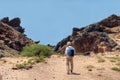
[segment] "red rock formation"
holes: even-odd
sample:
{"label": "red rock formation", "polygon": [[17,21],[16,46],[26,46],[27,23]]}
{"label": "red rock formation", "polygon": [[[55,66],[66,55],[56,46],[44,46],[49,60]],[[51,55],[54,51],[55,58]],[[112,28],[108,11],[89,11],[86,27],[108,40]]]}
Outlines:
{"label": "red rock formation", "polygon": [[[1,50],[5,50],[8,51],[6,50],[10,51],[10,49],[16,50],[17,51],[21,51],[25,45],[29,44],[30,43],[34,43],[31,39],[27,38],[24,34],[18,31],[14,28],[6,23],[4,23],[0,21],[0,45],[1,43],[0,48],[0,52]],[[3,20],[4,22],[7,20]],[[14,21],[11,22],[14,23]]]}
{"label": "red rock formation", "polygon": [[[115,15],[111,15],[111,16],[101,21],[94,24],[92,24],[82,28],[73,28],[72,36],[71,34],[69,37],[65,38],[61,41],[55,46],[54,50],[58,52],[64,53],[65,46],[68,41],[71,41],[73,44],[74,48],[75,48],[77,53],[84,52],[82,53],[86,52],[90,52],[92,51],[96,53],[102,52],[100,53],[102,53],[106,51],[111,51],[114,47],[118,45],[116,42],[109,38],[108,34],[114,33],[116,32],[112,32],[112,30],[108,28],[112,28],[120,25],[120,17]],[[104,47],[102,44],[101,46],[101,42],[103,44],[104,42]]]}

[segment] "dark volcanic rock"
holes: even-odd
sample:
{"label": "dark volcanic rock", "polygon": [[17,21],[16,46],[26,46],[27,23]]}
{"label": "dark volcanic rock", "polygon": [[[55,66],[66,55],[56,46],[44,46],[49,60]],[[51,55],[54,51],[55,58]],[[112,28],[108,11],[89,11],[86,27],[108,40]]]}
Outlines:
{"label": "dark volcanic rock", "polygon": [[15,18],[9,21],[8,24],[9,25],[11,26],[16,30],[22,33],[24,33],[24,27],[23,29],[20,25],[21,21],[20,18],[16,17],[18,18]]}
{"label": "dark volcanic rock", "polygon": [[1,52],[0,54],[0,58],[4,57],[4,56]]}
{"label": "dark volcanic rock", "polygon": [[16,30],[22,33],[24,33],[24,27],[23,29],[20,25],[21,21],[19,17],[18,19],[18,17],[13,19],[9,21],[9,19],[10,18],[6,17],[2,19],[1,18],[1,22],[5,23],[9,25],[15,29]]}
{"label": "dark volcanic rock", "polygon": [[9,25],[13,27],[16,27],[20,26],[21,21],[20,18],[13,18],[15,19],[10,20],[8,24]]}
{"label": "dark volcanic rock", "polygon": [[70,41],[70,37],[72,36],[68,36],[68,37],[64,39],[57,44],[54,49],[54,51],[58,51],[59,52],[64,45],[69,41]]}
{"label": "dark volcanic rock", "polygon": [[20,51],[24,48],[23,47],[30,43],[35,43],[33,41],[25,36],[25,34],[23,34],[24,30],[23,29],[20,25],[20,19],[18,18],[12,19],[14,20],[9,21],[8,17],[4,18],[0,21],[0,45],[1,43],[0,47],[0,51],[4,51],[4,50],[9,52],[10,50],[11,52],[11,48],[13,50]]}
{"label": "dark volcanic rock", "polygon": [[7,44],[9,47],[14,49],[18,51],[22,51],[23,46],[21,42],[19,41],[10,41],[12,42]]}
{"label": "dark volcanic rock", "polygon": [[88,51],[84,52],[83,54],[86,56],[90,55],[90,52]]}
{"label": "dark volcanic rock", "polygon": [[114,14],[109,17],[105,19],[98,23],[101,25],[112,28],[113,27],[119,26],[120,24],[120,16],[118,16]]}
{"label": "dark volcanic rock", "polygon": [[91,32],[96,31],[103,32],[103,31],[105,28],[103,26],[96,23],[97,24],[92,24],[86,27],[83,31],[87,32]]}
{"label": "dark volcanic rock", "polygon": [[108,37],[108,34],[112,31],[108,31],[105,29],[110,28],[112,28],[120,25],[120,17],[115,15],[111,15],[111,16],[97,23],[92,24],[84,27],[82,28],[73,28],[73,30],[72,35],[71,35],[64,39],[59,42],[55,47],[55,51],[57,51],[63,53],[64,53],[64,52],[66,45],[67,42],[70,41],[72,42],[72,46],[74,46],[74,49],[75,47],[77,53],[82,52],[84,53],[93,51],[93,52],[97,53],[102,52],[102,53],[106,51],[112,51],[112,50],[116,45],[117,47],[117,43],[113,41],[113,40]]}
{"label": "dark volcanic rock", "polygon": [[7,17],[3,17],[5,18],[1,19],[1,22],[6,23],[8,24],[9,20],[9,18]]}
{"label": "dark volcanic rock", "polygon": [[81,37],[77,38],[79,39],[74,40],[74,46],[76,50],[76,52],[82,52],[91,51],[93,49],[94,43],[97,39],[98,38],[98,34],[94,33],[92,33],[84,32]]}

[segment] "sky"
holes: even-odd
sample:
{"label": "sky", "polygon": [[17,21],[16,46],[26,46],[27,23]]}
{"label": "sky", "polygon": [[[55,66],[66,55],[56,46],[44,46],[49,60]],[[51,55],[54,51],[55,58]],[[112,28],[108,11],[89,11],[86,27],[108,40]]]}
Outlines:
{"label": "sky", "polygon": [[40,41],[41,45],[42,44],[48,45],[47,44],[55,45],[64,38],[68,37],[67,36],[72,34],[72,29],[73,27],[77,27],[80,28],[88,25],[99,21],[113,14],[120,16],[120,0],[0,0],[0,19],[2,19],[4,17],[9,17],[9,19],[14,19],[12,18],[19,17],[21,20],[21,25],[24,29],[25,27],[25,33],[27,36],[28,37],[35,41]]}

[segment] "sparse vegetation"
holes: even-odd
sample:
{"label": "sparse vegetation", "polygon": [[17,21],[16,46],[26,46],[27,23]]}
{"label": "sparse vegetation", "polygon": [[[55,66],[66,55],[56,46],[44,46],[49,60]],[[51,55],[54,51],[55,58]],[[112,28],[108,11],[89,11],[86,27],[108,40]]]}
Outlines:
{"label": "sparse vegetation", "polygon": [[0,58],[0,61],[5,62],[7,60]]}
{"label": "sparse vegetation", "polygon": [[27,69],[32,68],[32,64],[33,65],[40,62],[45,62],[44,58],[42,57],[33,57],[27,61],[24,62],[19,64],[20,63],[16,64],[17,69]]}
{"label": "sparse vegetation", "polygon": [[110,60],[110,62],[117,62],[114,60]]}
{"label": "sparse vegetation", "polygon": [[89,70],[87,71],[92,71],[93,68],[96,68],[92,65],[88,65],[86,68]]}
{"label": "sparse vegetation", "polygon": [[24,47],[23,51],[21,52],[22,56],[30,57],[32,58],[27,61],[20,64],[16,64],[16,67],[19,69],[26,69],[27,68],[28,70],[29,66],[31,68],[33,64],[35,64],[41,62],[45,62],[44,58],[47,57],[51,56],[53,54],[53,50],[49,47],[44,45],[36,44],[33,45]]}
{"label": "sparse vegetation", "polygon": [[114,60],[120,61],[120,57],[116,56],[118,57],[111,57],[111,59],[116,59]]}
{"label": "sparse vegetation", "polygon": [[120,57],[118,56],[116,57],[106,57],[111,60],[109,61],[113,60],[111,61],[117,62],[115,61],[120,61]]}
{"label": "sparse vegetation", "polygon": [[42,57],[33,57],[31,60],[32,62],[37,63],[41,62],[45,62],[44,58]]}
{"label": "sparse vegetation", "polygon": [[16,64],[16,66],[19,70],[20,69],[26,68],[27,64],[28,63],[23,63],[19,64]]}
{"label": "sparse vegetation", "polygon": [[103,57],[97,56],[99,64],[100,63],[105,62],[105,59],[101,58]]}
{"label": "sparse vegetation", "polygon": [[116,71],[120,71],[120,68],[116,67],[113,67],[112,70]]}
{"label": "sparse vegetation", "polygon": [[20,55],[16,52],[4,52],[4,56],[7,57],[19,57]]}
{"label": "sparse vegetation", "polygon": [[115,62],[115,65],[118,67],[112,67],[112,70],[116,71],[120,71],[120,57],[118,56],[114,57],[108,57],[106,58],[110,59],[111,62]]}
{"label": "sparse vegetation", "polygon": [[65,54],[59,53],[54,53],[54,55],[63,56],[65,56]]}
{"label": "sparse vegetation", "polygon": [[36,56],[41,57],[39,56],[48,57],[51,55],[52,55],[53,51],[50,47],[43,45],[38,44],[34,44],[34,45],[24,47],[24,48],[21,54],[24,56],[31,57]]}
{"label": "sparse vegetation", "polygon": [[118,35],[117,38],[120,39],[120,35]]}
{"label": "sparse vegetation", "polygon": [[87,65],[86,69],[87,68],[96,68],[92,65]]}
{"label": "sparse vegetation", "polygon": [[119,62],[117,63],[115,64],[120,67],[120,62]]}

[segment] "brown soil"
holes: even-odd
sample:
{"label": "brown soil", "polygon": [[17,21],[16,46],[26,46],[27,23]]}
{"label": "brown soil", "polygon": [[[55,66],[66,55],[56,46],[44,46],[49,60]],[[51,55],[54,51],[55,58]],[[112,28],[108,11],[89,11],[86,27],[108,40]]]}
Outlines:
{"label": "brown soil", "polygon": [[[116,71],[114,71],[110,68],[118,66],[116,65],[117,61],[115,62],[111,62],[109,58],[106,57],[113,57],[120,56],[120,52],[113,53],[111,52],[112,53],[107,53],[104,55],[98,54],[100,55],[93,55],[93,54],[90,56],[76,55],[74,58],[74,73],[69,75],[66,72],[66,60],[65,56],[54,55],[50,57],[52,58],[47,58],[46,61],[48,63],[39,63],[33,66],[33,68],[28,70],[22,69],[24,70],[12,70],[12,67],[14,67],[16,63],[19,63],[27,60],[27,58],[2,58],[5,60],[1,60],[0,63],[0,73],[2,76],[2,80],[120,80],[120,72]],[[100,62],[101,58],[105,61]]]}

